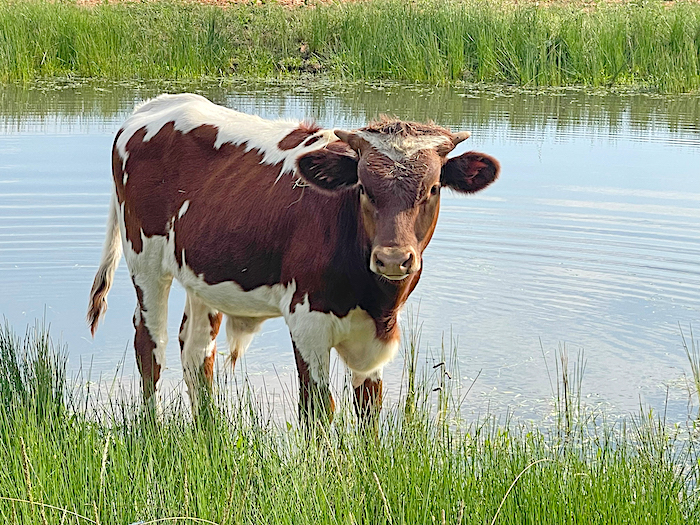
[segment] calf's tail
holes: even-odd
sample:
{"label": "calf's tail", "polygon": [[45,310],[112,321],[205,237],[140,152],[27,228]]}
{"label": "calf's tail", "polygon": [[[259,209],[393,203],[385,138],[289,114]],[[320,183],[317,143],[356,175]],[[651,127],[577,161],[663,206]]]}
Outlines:
{"label": "calf's tail", "polygon": [[107,309],[107,302],[106,297],[113,283],[113,278],[122,254],[122,248],[121,235],[118,220],[116,195],[113,194],[110,206],[106,235],[100,265],[95,277],[90,295],[87,319],[93,337],[99,321]]}

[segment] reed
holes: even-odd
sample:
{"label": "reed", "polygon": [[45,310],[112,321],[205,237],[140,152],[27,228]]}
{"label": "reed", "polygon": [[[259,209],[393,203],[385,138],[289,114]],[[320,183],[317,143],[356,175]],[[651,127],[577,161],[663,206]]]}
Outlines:
{"label": "reed", "polygon": [[0,4],[0,81],[69,76],[115,79],[184,79],[237,76],[269,78],[317,74],[333,79],[392,80],[446,84],[462,81],[529,86],[610,86],[629,85],[662,92],[688,92],[700,87],[700,3],[651,1],[584,3],[543,4],[477,0],[370,0],[362,2],[321,3],[311,8],[285,8],[273,2],[257,5],[236,3],[223,8],[189,2],[160,1],[140,3],[101,4],[83,8],[69,1],[9,0]]}
{"label": "reed", "polygon": [[[48,344],[47,332],[37,329],[21,340],[6,326],[0,330],[0,385],[4,392],[53,392],[40,400],[44,410],[38,412],[32,396],[11,394],[0,407],[0,520],[6,523],[149,523],[166,518],[158,523],[451,523],[669,523],[700,523],[697,487],[699,466],[695,450],[652,416],[633,417],[628,426],[607,427],[603,422],[579,418],[579,402],[570,402],[563,429],[549,431],[490,417],[469,424],[460,420],[457,405],[449,401],[436,408],[438,396],[432,389],[439,384],[441,399],[454,399],[458,380],[437,373],[433,382],[414,377],[409,397],[387,410],[376,437],[356,430],[349,396],[344,396],[335,422],[311,437],[294,423],[276,422],[265,415],[266,408],[249,393],[234,401],[221,390],[211,415],[195,426],[176,400],[166,408],[163,419],[155,420],[128,399],[96,399],[65,377],[65,348]],[[560,359],[561,388],[576,396],[576,368]],[[415,360],[415,337],[413,350],[406,348],[407,358]]]}

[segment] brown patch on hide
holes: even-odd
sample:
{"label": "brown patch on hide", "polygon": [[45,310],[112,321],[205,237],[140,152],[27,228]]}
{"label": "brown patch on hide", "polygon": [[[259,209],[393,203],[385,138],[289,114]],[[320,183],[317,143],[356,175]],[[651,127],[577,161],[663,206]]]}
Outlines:
{"label": "brown patch on hide", "polygon": [[281,140],[278,144],[278,148],[283,151],[293,149],[300,145],[310,135],[303,130],[299,129],[295,129]]}
{"label": "brown patch on hide", "polygon": [[112,170],[117,198],[119,205],[123,203],[125,198],[124,191],[123,177],[124,173],[123,165],[123,161],[117,148],[117,141],[123,132],[125,130],[121,129],[117,133],[113,142],[112,157]]}
{"label": "brown patch on hide", "polygon": [[228,355],[231,365],[231,369],[234,370],[238,359],[240,357],[238,348],[234,348],[229,350],[229,357]]}
{"label": "brown patch on hide", "polygon": [[308,365],[304,360],[297,348],[295,343],[293,343],[293,347],[299,382],[299,403],[300,409],[308,410],[309,405],[310,389],[311,380]]}
{"label": "brown patch on hide", "polygon": [[[278,143],[278,148],[283,151],[293,149],[297,147],[311,135],[321,130],[321,128],[314,122],[305,122],[299,123],[299,127],[288,134]],[[317,137],[311,137],[315,139],[309,143],[312,143],[319,139]]]}
{"label": "brown patch on hide", "polygon": [[145,324],[144,317],[145,309],[142,289],[131,278],[136,292],[138,304],[138,311],[133,318],[135,330],[134,345],[137,363],[142,381],[142,387],[144,399],[148,399],[155,391],[155,387],[160,377],[161,366],[155,361],[154,351],[157,346]]}
{"label": "brown patch on hide", "polygon": [[156,344],[145,325],[143,318],[143,312],[139,323],[135,325],[136,330],[134,342],[137,363],[142,379],[142,387],[144,399],[148,399],[155,392],[155,388],[160,376],[161,366],[155,361],[154,351]]}
{"label": "brown patch on hide", "polygon": [[217,348],[215,340],[218,334],[222,322],[223,314],[219,312],[215,313],[209,313],[208,318],[210,326],[210,336],[214,344],[211,353],[205,357],[201,367],[202,374],[206,381],[208,386],[211,387],[213,380],[213,374],[215,361],[217,352]]}
{"label": "brown patch on hide", "polygon": [[[202,151],[213,150],[219,128],[211,125],[202,125],[183,135],[174,129],[174,122],[168,122],[145,143],[146,127],[140,129],[130,137],[125,148],[128,155],[125,170],[121,170],[121,163],[114,172],[115,184],[119,185],[120,171],[122,178],[124,171],[128,174],[127,184],[122,187],[126,236],[136,253],[140,253],[143,248],[141,234],[148,238],[158,235],[166,236],[188,195],[195,188],[191,187],[186,188],[180,185],[182,170],[178,162],[191,162],[196,159],[189,158],[190,149],[182,150],[177,148],[178,137],[188,137],[186,141]],[[153,198],[158,197],[158,203],[154,205]]]}
{"label": "brown patch on hide", "polygon": [[209,313],[208,316],[211,328],[210,333],[212,339],[216,338],[219,332],[223,317],[223,314],[220,312],[214,313],[216,314]]}
{"label": "brown patch on hide", "polygon": [[320,137],[318,136],[312,136],[306,140],[304,144],[305,147],[307,147],[313,144],[319,140],[320,140]]}
{"label": "brown patch on hide", "polygon": [[216,343],[214,343],[213,349],[211,354],[205,357],[202,366],[202,372],[203,376],[206,380],[208,386],[211,386],[213,379],[213,373],[216,355]]}
{"label": "brown patch on hide", "polygon": [[132,277],[132,282],[136,292],[138,305],[140,309],[141,312],[146,311],[145,307],[144,306],[143,291],[135,282],[133,278]]}

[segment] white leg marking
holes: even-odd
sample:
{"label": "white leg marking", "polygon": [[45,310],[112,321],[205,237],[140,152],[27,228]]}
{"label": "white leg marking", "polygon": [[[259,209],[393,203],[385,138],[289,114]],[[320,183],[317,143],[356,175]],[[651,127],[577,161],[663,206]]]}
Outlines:
{"label": "white leg marking", "polygon": [[202,366],[207,358],[211,357],[215,349],[215,338],[212,337],[210,316],[217,316],[218,312],[207,305],[193,294],[188,293],[185,308],[186,320],[182,327],[179,337],[182,342],[181,358],[183,369],[183,375],[188,391],[194,415],[199,407],[199,397],[201,385],[201,376]]}
{"label": "white leg marking", "polygon": [[310,311],[308,296],[306,296],[303,303],[297,304],[291,312],[287,307],[285,318],[295,345],[302,358],[307,365],[311,379],[320,387],[327,387],[329,383],[330,355],[330,350],[333,345],[333,338],[334,326],[338,318],[332,314]]}
{"label": "white leg marking", "polygon": [[156,363],[163,368],[165,367],[165,352],[168,339],[167,328],[168,297],[173,277],[163,276],[154,279],[138,274],[133,276],[134,282],[141,290],[143,301],[143,309],[140,313],[145,326],[156,346],[153,352]]}
{"label": "white leg marking", "polygon": [[[133,250],[132,243],[126,238],[124,220],[124,208],[122,203],[119,219],[125,258],[134,283],[140,291],[143,309],[138,308],[135,317],[136,325],[143,321],[150,338],[156,344],[152,356],[161,369],[165,367],[165,351],[167,344],[167,321],[168,297],[173,278],[171,272],[164,267],[164,255],[167,244],[166,237],[159,236],[147,237],[142,235],[142,250],[138,253]],[[155,384],[156,391],[159,385]]]}

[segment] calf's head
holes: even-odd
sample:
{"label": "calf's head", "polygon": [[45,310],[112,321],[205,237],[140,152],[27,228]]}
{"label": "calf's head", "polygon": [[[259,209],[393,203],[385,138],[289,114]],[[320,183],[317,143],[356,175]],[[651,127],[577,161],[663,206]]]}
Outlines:
{"label": "calf's head", "polygon": [[301,176],[310,184],[324,191],[337,191],[354,187],[359,202],[362,223],[371,247],[369,267],[372,271],[389,280],[400,281],[421,268],[422,254],[433,233],[438,217],[441,188],[447,187],[460,192],[473,193],[485,188],[497,178],[500,167],[498,161],[483,153],[467,152],[460,156],[448,159],[447,154],[460,142],[470,137],[468,132],[452,133],[438,126],[385,119],[362,129],[351,131],[336,130],[335,134],[340,140],[329,144],[324,148],[302,155],[297,161]]}

